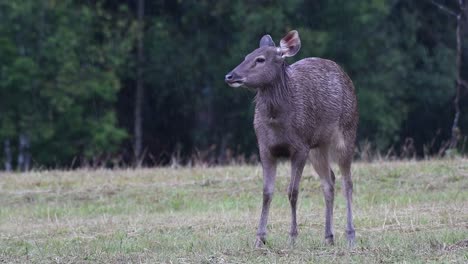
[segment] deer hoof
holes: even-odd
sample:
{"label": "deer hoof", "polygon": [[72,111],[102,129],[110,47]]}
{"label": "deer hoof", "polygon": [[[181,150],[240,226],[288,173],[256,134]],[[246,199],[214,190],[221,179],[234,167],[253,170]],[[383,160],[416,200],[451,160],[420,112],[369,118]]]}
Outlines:
{"label": "deer hoof", "polygon": [[289,232],[289,238],[288,243],[289,241],[289,246],[292,248],[294,248],[298,234],[297,230],[296,230]]}
{"label": "deer hoof", "polygon": [[258,249],[264,248],[266,243],[265,238],[263,238],[257,237],[254,245],[255,248]]}
{"label": "deer hoof", "polygon": [[334,239],[333,235],[326,237],[325,240],[325,244],[331,246],[335,245],[334,244]]}
{"label": "deer hoof", "polygon": [[294,236],[290,236],[289,239],[288,243],[290,248],[294,248],[296,243],[296,237]]}
{"label": "deer hoof", "polygon": [[349,248],[353,248],[355,245],[355,231],[353,230],[349,231],[347,231],[347,235],[348,245]]}

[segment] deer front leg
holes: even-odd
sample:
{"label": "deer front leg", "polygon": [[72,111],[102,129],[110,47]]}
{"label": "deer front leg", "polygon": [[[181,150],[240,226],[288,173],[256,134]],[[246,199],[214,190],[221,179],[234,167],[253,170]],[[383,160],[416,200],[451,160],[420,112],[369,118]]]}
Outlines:
{"label": "deer front leg", "polygon": [[291,180],[288,189],[288,198],[290,202],[291,208],[291,225],[289,234],[290,236],[290,245],[293,246],[297,237],[298,233],[297,228],[297,220],[296,215],[300,181],[307,158],[308,152],[307,151],[303,152],[299,152],[292,156],[291,161]]}
{"label": "deer front leg", "polygon": [[276,174],[276,160],[267,159],[262,160],[263,174],[264,183],[263,184],[263,199],[262,210],[259,223],[255,245],[256,248],[260,248],[264,246],[266,241],[266,235],[267,231],[266,228],[267,224],[270,205],[273,196]]}

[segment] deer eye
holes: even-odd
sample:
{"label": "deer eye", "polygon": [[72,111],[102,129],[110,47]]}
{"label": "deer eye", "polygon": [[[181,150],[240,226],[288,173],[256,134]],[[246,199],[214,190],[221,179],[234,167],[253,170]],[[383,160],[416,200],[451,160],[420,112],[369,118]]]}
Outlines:
{"label": "deer eye", "polygon": [[265,58],[263,57],[257,57],[255,61],[258,63],[262,63],[265,62]]}

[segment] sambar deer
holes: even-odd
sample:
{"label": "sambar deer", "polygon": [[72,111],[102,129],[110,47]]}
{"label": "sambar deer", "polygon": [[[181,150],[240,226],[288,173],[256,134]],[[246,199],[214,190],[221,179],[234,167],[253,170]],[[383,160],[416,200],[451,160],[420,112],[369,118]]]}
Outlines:
{"label": "sambar deer", "polygon": [[263,196],[263,204],[255,244],[256,248],[265,245],[267,220],[274,190],[277,162],[281,158],[289,158],[291,162],[291,179],[288,189],[288,196],[291,207],[290,241],[293,245],[297,235],[296,210],[301,176],[308,157],[320,178],[326,206],[325,218],[325,243],[334,244],[334,237],[332,228],[335,176],[330,166],[330,161],[336,161],[342,174],[343,192],[346,199],[347,221],[346,232],[349,245],[354,245],[355,235],[352,213],[352,198],[353,186],[351,176],[351,165],[353,158],[359,115],[354,87],[350,78],[334,61],[318,58],[305,58],[291,65],[287,64],[285,59],[294,55],[299,51],[301,44],[298,32],[293,29],[282,39],[278,48],[270,36],[266,35],[261,38],[259,48],[247,55],[242,63],[225,76],[226,83],[233,87],[244,86],[256,90],[254,126],[257,138],[264,179]]}

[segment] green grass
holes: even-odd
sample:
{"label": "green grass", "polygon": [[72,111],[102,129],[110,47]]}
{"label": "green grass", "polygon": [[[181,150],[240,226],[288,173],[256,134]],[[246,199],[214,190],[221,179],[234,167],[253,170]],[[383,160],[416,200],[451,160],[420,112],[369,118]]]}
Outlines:
{"label": "green grass", "polygon": [[345,220],[345,203],[341,191],[341,181],[337,181],[334,222],[336,246],[327,246],[322,243],[324,228],[324,204],[319,182],[310,166],[306,167],[301,185],[298,212],[299,237],[294,249],[287,246],[290,212],[286,189],[289,179],[289,163],[279,166],[275,195],[270,213],[268,241],[265,250],[253,250],[256,227],[260,212],[262,183],[260,166],[239,166],[208,168],[117,170],[44,171],[21,174],[0,174],[0,262],[67,263],[286,263],[468,263],[468,160],[463,159],[428,161],[357,163],[353,167],[355,214],[357,245],[352,249],[347,248],[344,234]]}

